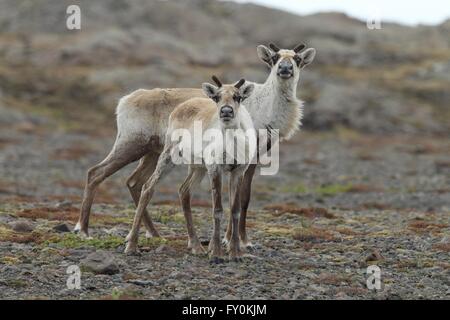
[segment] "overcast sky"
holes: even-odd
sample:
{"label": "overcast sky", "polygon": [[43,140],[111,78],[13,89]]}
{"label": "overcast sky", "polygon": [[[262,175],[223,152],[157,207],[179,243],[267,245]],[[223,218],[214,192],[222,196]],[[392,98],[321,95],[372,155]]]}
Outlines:
{"label": "overcast sky", "polygon": [[301,14],[308,14],[326,11],[334,11],[345,12],[350,16],[365,20],[372,18],[374,14],[380,16],[382,21],[396,22],[409,25],[424,24],[438,24],[450,17],[450,0],[232,0],[239,2],[251,2],[282,9]]}

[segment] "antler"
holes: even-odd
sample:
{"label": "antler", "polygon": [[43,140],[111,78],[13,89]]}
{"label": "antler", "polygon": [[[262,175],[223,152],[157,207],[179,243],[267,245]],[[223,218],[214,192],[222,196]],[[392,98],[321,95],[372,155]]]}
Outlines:
{"label": "antler", "polygon": [[245,79],[240,79],[235,85],[235,86],[238,90],[245,82]]}
{"label": "antler", "polygon": [[220,80],[214,75],[212,76],[212,80],[216,83],[219,88],[222,87],[222,84]]}
{"label": "antler", "polygon": [[281,49],[274,44],[272,43],[270,43],[269,46],[273,51],[277,53],[277,51],[278,53]]}
{"label": "antler", "polygon": [[295,53],[298,53],[302,51],[306,46],[306,45],[302,43],[302,44],[297,45],[293,50]]}

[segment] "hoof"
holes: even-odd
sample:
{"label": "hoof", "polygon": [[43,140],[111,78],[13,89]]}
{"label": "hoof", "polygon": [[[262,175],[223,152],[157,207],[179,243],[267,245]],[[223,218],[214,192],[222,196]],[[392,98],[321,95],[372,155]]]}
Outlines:
{"label": "hoof", "polygon": [[78,233],[79,237],[84,240],[90,240],[94,238],[90,236],[89,235],[87,231],[81,231],[81,229]]}
{"label": "hoof", "polygon": [[161,238],[161,236],[158,231],[154,230],[151,231],[147,230],[145,234],[145,237],[148,238]]}
{"label": "hoof", "polygon": [[131,245],[130,242],[128,242],[124,251],[125,254],[128,255],[138,255],[138,253],[137,246],[135,245]]}
{"label": "hoof", "polygon": [[150,231],[146,231],[145,236],[145,238],[149,239],[150,238],[154,238],[155,237]]}
{"label": "hoof", "polygon": [[80,229],[81,231],[81,226],[80,222],[77,222],[77,223],[74,228],[73,231],[75,233],[79,233]]}
{"label": "hoof", "polygon": [[195,244],[188,243],[188,249],[191,249],[192,254],[195,255],[202,255],[207,253],[206,251],[200,243],[201,242],[198,242]]}
{"label": "hoof", "polygon": [[254,245],[249,241],[241,241],[240,243],[240,247],[244,249],[244,250],[248,252],[252,252],[256,251],[256,249],[255,245]]}
{"label": "hoof", "polygon": [[210,256],[210,263],[213,264],[219,264],[224,263],[224,259],[221,257],[216,256],[212,256],[211,258]]}
{"label": "hoof", "polygon": [[222,245],[226,247],[228,247],[230,243],[230,239],[227,239],[226,237],[222,239]]}
{"label": "hoof", "polygon": [[230,262],[240,263],[243,262],[243,257],[241,256],[230,256],[229,259]]}

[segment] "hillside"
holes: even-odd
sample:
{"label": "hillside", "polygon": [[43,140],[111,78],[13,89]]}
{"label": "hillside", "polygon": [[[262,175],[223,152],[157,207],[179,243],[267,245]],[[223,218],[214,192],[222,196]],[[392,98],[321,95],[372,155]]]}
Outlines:
{"label": "hillside", "polygon": [[205,0],[161,1],[126,1],[122,0],[88,1],[77,1],[82,11],[82,31],[67,31],[65,25],[65,8],[74,1],[6,1],[0,2],[0,85],[10,106],[42,106],[64,117],[78,119],[79,110],[88,110],[91,118],[105,119],[112,128],[112,114],[117,98],[134,89],[160,87],[197,87],[214,72],[230,82],[241,76],[263,82],[267,73],[263,64],[257,59],[255,47],[259,44],[276,43],[282,47],[292,47],[301,41],[319,51],[314,65],[303,73],[299,94],[306,102],[305,128],[327,130],[342,126],[366,132],[444,133],[449,127],[450,48],[449,22],[433,27],[408,27],[385,23],[382,30],[368,30],[363,22],[338,13],[319,14],[301,17],[288,13],[254,5]]}

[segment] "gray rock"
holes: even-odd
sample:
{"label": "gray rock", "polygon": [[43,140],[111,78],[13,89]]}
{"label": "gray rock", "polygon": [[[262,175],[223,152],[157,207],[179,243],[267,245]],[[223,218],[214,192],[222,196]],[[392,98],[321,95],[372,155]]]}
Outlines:
{"label": "gray rock", "polygon": [[62,233],[70,232],[71,230],[69,226],[67,224],[63,223],[61,224],[59,224],[54,227],[53,228],[54,231]]}
{"label": "gray rock", "polygon": [[158,285],[155,281],[147,280],[136,279],[132,279],[128,281],[129,283],[141,286],[154,286]]}
{"label": "gray rock", "polygon": [[109,253],[105,251],[98,251],[88,255],[86,258],[81,261],[81,265],[84,270],[92,272],[96,274],[106,274],[110,275],[114,274],[119,273],[120,270],[118,265],[115,260],[114,256]]}
{"label": "gray rock", "polygon": [[19,221],[11,224],[12,229],[16,232],[27,233],[32,232],[34,229],[33,225],[26,221]]}
{"label": "gray rock", "polygon": [[55,205],[56,210],[57,209],[66,209],[72,207],[72,202],[68,200],[63,201],[59,202]]}

